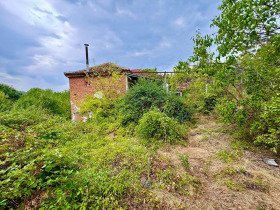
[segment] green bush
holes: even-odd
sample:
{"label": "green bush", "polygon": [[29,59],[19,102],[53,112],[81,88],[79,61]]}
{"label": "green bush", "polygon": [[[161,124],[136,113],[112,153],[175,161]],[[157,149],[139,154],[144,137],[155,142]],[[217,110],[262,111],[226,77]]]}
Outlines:
{"label": "green bush", "polygon": [[18,100],[23,94],[23,92],[18,91],[13,88],[9,86],[4,84],[0,84],[0,93],[1,91],[5,93],[5,94],[8,98],[10,100],[14,102]]}
{"label": "green bush", "polygon": [[158,81],[154,81],[142,79],[140,79],[133,87],[129,89],[128,93],[125,95],[123,99],[119,101],[116,105],[116,109],[119,113],[119,118],[122,125],[128,125],[132,123],[137,123],[142,116],[149,111],[151,107],[157,107],[161,111],[166,113],[170,118],[174,118],[180,122],[188,121],[194,111],[182,101],[184,100],[178,96],[171,93],[167,93],[163,86],[162,82]]}
{"label": "green bush", "polygon": [[51,90],[43,90],[38,88],[34,88],[30,90],[27,93],[17,101],[15,105],[15,109],[27,109],[31,107],[35,107],[39,109],[43,109],[50,113],[50,114],[54,114],[70,118],[71,114],[70,96],[69,91],[61,92],[54,92]]}
{"label": "green bush", "polygon": [[13,111],[5,112],[1,113],[0,118],[0,124],[2,124],[8,127],[17,129],[20,128],[35,124],[43,121],[49,118],[45,111],[43,110],[39,110],[35,108],[29,108],[31,109],[23,110],[11,110]]}
{"label": "green bush", "polygon": [[149,111],[152,106],[159,107],[163,107],[166,101],[168,96],[166,92],[163,88],[160,82],[142,79],[139,80],[133,87],[129,89],[127,93],[122,100],[121,100],[116,104],[116,108],[119,113],[119,118],[123,126],[124,125],[128,125],[129,123],[136,122],[141,118],[143,114]]}
{"label": "green bush", "polygon": [[210,113],[213,109],[214,110],[215,107],[217,102],[217,96],[214,94],[206,94],[205,98],[204,99],[204,104],[202,109],[202,113],[203,112],[206,114]]}
{"label": "green bush", "polygon": [[[214,109],[217,102],[217,98],[218,98],[216,93],[219,90],[215,89],[214,89],[213,85],[206,82],[205,83],[206,78],[200,77],[202,78],[198,78],[191,83],[186,89],[184,92],[184,94],[186,97],[188,104],[193,107],[198,111],[203,113],[208,114]],[[207,84],[208,93],[206,93],[206,86]]]}
{"label": "green bush", "polygon": [[6,111],[11,109],[12,105],[11,101],[8,99],[8,97],[4,92],[0,91],[0,112]]}
{"label": "green bush", "polygon": [[180,134],[177,121],[169,117],[164,113],[160,112],[159,111],[155,109],[151,109],[149,112],[145,113],[141,119],[140,118],[139,124],[136,128],[136,135],[141,138],[146,139],[150,141],[164,141],[170,143],[175,143],[179,141],[181,137]]}
{"label": "green bush", "polygon": [[187,170],[189,169],[191,165],[189,161],[189,155],[187,154],[184,155],[180,154],[178,156],[179,161],[180,159],[181,161],[181,162],[184,168]]}
{"label": "green bush", "polygon": [[280,154],[280,101],[280,93],[275,93],[275,96],[270,99],[270,100],[263,103],[262,102],[261,109],[263,110],[260,115],[259,115],[251,126],[251,130],[250,131],[251,135],[256,136],[254,139],[254,143],[259,144],[257,145],[262,145],[262,144],[270,148],[275,152],[277,152],[279,156]]}
{"label": "green bush", "polygon": [[180,97],[179,97],[176,95],[171,94],[168,98],[166,102],[165,101],[165,105],[163,108],[163,112],[165,112],[167,116],[177,119],[180,123],[182,123],[190,120],[191,116],[194,112],[194,108],[193,110],[190,106],[186,106],[183,99]]}

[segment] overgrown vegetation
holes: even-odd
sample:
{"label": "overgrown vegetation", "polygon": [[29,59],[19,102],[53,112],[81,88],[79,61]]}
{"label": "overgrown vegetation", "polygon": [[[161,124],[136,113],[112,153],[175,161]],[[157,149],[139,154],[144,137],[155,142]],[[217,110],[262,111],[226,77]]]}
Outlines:
{"label": "overgrown vegetation", "polygon": [[17,91],[17,90],[9,86],[4,84],[0,84],[0,92],[3,92],[7,97],[7,98],[13,102],[17,101],[23,94],[24,96],[24,92]]}
{"label": "overgrown vegetation", "polygon": [[[263,1],[256,0],[250,1],[228,0],[224,0],[219,8],[221,14],[213,19],[211,26],[215,27],[219,30],[215,34],[202,36],[198,30],[193,40],[195,44],[194,53],[186,62],[180,61],[174,70],[184,71],[188,74],[175,75],[174,81],[187,81],[192,80],[192,83],[185,89],[184,93],[190,103],[200,111],[208,113],[214,109],[218,115],[221,122],[237,125],[239,138],[248,140],[258,145],[264,145],[279,153],[280,149],[279,116],[280,118],[279,100],[280,88],[279,84],[280,80],[280,39],[279,32],[280,2],[267,0]],[[217,52],[210,51],[213,46],[217,46]],[[189,63],[193,63],[193,68],[189,68]]]}
{"label": "overgrown vegetation", "polygon": [[[173,144],[184,139],[186,134],[180,131],[180,122],[189,120],[191,115],[185,105],[178,99],[166,93],[158,83],[142,80],[124,96],[117,94],[116,88],[104,88],[100,90],[101,97],[88,97],[81,106],[82,110],[95,111],[87,122],[71,122],[70,117],[70,105],[69,92],[56,93],[50,90],[32,89],[22,96],[15,102],[6,103],[10,99],[3,93],[1,97],[2,102],[0,121],[1,131],[0,135],[1,141],[1,169],[0,173],[1,179],[1,205],[5,208],[23,208],[30,199],[38,198],[38,204],[29,204],[32,209],[37,207],[70,209],[82,208],[114,208],[125,205],[125,200],[140,194],[142,186],[141,177],[149,174],[154,151],[146,147],[147,143],[152,144],[159,142]],[[182,109],[180,119],[168,109],[177,104],[178,110]],[[128,120],[124,120],[123,115],[128,108],[134,111],[126,113],[132,116],[125,116]],[[112,87],[120,80],[111,81]],[[112,75],[112,80],[120,75]],[[176,100],[170,105],[171,98]],[[151,91],[154,87],[157,91]],[[138,205],[136,201],[132,205]],[[127,104],[126,108],[121,106]]]}
{"label": "overgrown vegetation", "polygon": [[[185,170],[183,175],[177,175],[175,169],[159,158],[156,153],[157,147],[184,142],[187,138],[186,131],[192,116],[195,112],[217,115],[220,122],[233,125],[238,138],[230,143],[234,150],[219,149],[215,157],[228,164],[238,161],[242,157],[243,149],[249,149],[256,145],[264,145],[276,152],[280,153],[280,45],[279,26],[280,2],[271,0],[258,1],[223,0],[220,10],[221,14],[212,21],[212,25],[218,28],[217,34],[202,36],[198,30],[193,40],[195,44],[194,53],[187,61],[180,61],[173,71],[185,72],[167,77],[172,91],[167,92],[160,78],[153,73],[152,80],[141,79],[123,96],[118,90],[122,75],[118,72],[109,70],[110,80],[102,74],[92,75],[98,78],[99,85],[95,95],[89,95],[80,105],[80,112],[92,116],[85,122],[71,122],[70,117],[70,106],[69,91],[57,92],[35,88],[30,90],[25,94],[5,85],[0,85],[0,202],[1,208],[8,209],[16,208],[71,209],[161,208],[158,198],[152,196],[151,189],[159,187],[180,196],[190,195],[190,187],[198,194],[202,194],[200,190],[201,180],[190,174],[191,169],[188,154],[177,156]],[[239,181],[240,174],[248,175],[244,168],[237,169],[229,165],[217,174],[217,178],[223,176],[223,184],[234,191],[242,191],[246,188],[257,188],[264,191],[267,189],[260,178]],[[188,82],[181,98],[174,93],[178,84]],[[217,52],[209,51],[213,45],[217,45]],[[92,80],[88,74],[89,85]],[[183,206],[175,204],[179,209]],[[202,141],[208,141],[206,136]],[[146,69],[147,72],[156,70]]]}

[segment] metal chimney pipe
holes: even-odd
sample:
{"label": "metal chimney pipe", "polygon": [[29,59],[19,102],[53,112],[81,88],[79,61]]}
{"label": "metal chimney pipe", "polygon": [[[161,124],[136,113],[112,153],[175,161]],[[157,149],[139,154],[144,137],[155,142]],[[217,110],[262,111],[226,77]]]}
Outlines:
{"label": "metal chimney pipe", "polygon": [[85,45],[86,59],[87,72],[89,72],[89,66],[88,53],[88,48],[89,44],[83,44]]}

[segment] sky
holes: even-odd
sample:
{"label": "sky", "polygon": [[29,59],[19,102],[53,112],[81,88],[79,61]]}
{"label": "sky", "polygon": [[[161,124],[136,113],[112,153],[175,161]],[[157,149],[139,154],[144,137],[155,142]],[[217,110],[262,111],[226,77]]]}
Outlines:
{"label": "sky", "polygon": [[69,90],[68,80],[62,72],[80,70],[86,68],[84,43],[89,43],[89,60],[90,66],[98,65],[107,62],[112,62],[131,69],[138,68],[155,68],[159,71],[172,71],[174,66],[180,61],[186,61],[192,54],[194,45],[191,38],[195,35],[195,31],[199,29],[202,35],[215,33],[215,28],[210,28],[211,20],[220,13],[217,8],[221,4],[221,0],[87,0],[0,0],[0,82],[12,86],[18,90],[25,91],[35,87],[57,91]]}

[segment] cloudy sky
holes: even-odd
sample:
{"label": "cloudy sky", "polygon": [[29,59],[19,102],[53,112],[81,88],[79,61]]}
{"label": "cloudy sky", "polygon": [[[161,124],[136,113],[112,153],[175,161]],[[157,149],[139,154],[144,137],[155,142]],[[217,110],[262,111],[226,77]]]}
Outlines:
{"label": "cloudy sky", "polygon": [[213,33],[215,29],[209,27],[212,19],[219,14],[217,8],[222,0],[97,0],[0,0],[0,83],[5,83],[19,90],[26,91],[33,87],[46,88],[61,91],[69,88],[68,81],[62,72],[85,69],[85,57],[84,42],[89,44],[89,50],[90,66],[110,61],[129,68],[156,68],[160,71],[170,71],[181,60],[185,60],[192,54],[193,46],[191,38],[198,28],[202,34]]}

